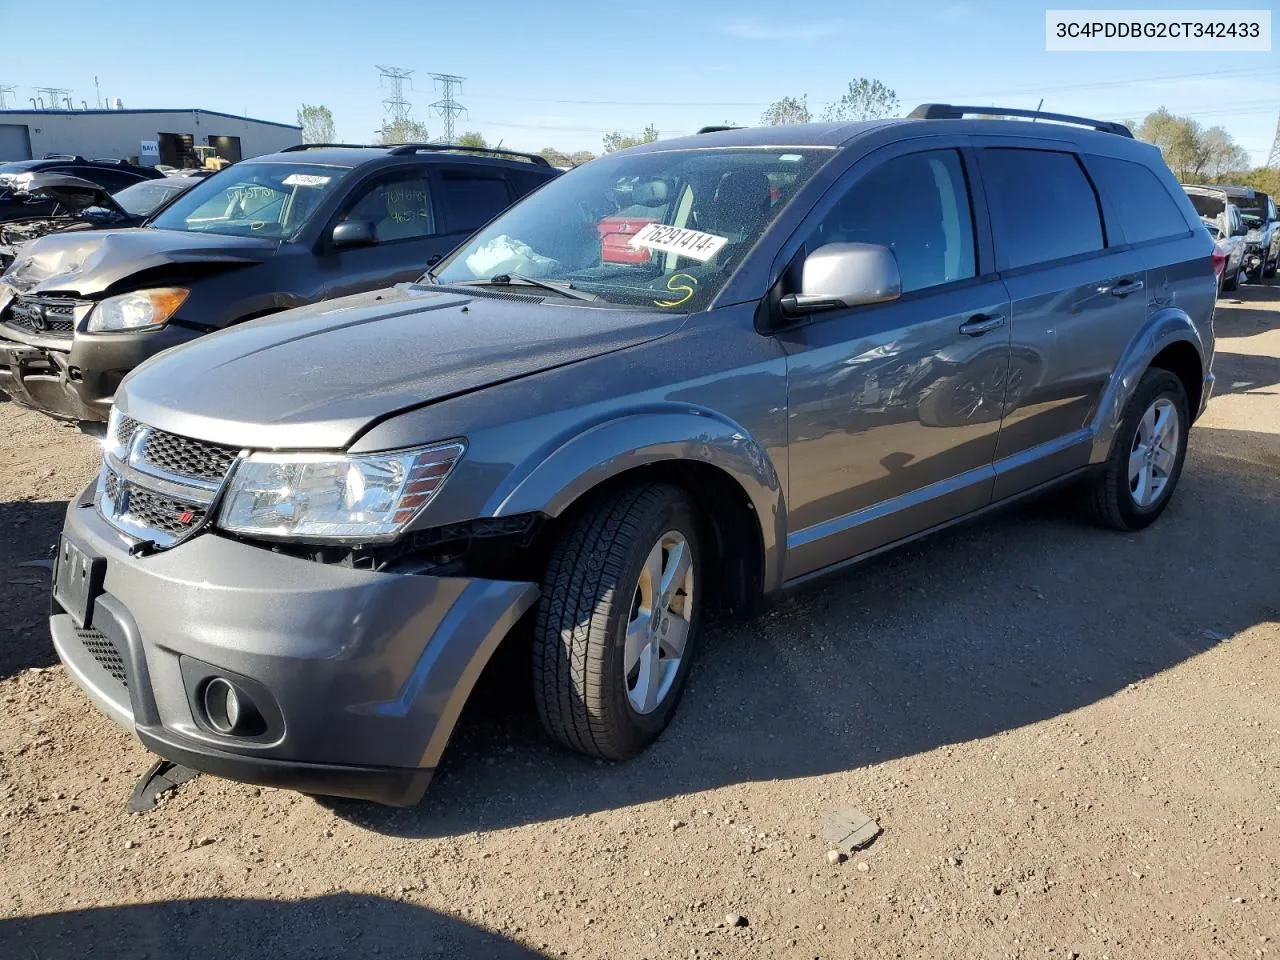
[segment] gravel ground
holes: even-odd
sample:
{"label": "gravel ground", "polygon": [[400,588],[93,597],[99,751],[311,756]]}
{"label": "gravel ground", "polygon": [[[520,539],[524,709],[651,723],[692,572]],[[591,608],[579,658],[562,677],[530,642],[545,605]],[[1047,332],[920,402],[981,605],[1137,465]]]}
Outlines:
{"label": "gravel ground", "polygon": [[[410,811],[330,801],[199,777],[140,817],[124,811],[130,789],[152,760],[137,742],[97,714],[56,663],[45,629],[47,572],[21,563],[50,556],[66,500],[94,472],[95,445],[73,430],[0,402],[0,956],[4,958],[349,956],[414,957],[1280,957],[1280,402],[1280,288],[1247,288],[1219,310],[1218,396],[1193,437],[1178,496],[1156,527],[1131,537],[1085,527],[1061,499],[1033,504],[902,550],[794,596],[759,621],[722,627],[707,639],[674,727],[642,759],[606,765],[561,752],[543,742],[519,670],[507,659],[488,673],[424,802]],[[834,865],[819,834],[825,815],[851,803],[879,820],[885,831],[870,849]]]}

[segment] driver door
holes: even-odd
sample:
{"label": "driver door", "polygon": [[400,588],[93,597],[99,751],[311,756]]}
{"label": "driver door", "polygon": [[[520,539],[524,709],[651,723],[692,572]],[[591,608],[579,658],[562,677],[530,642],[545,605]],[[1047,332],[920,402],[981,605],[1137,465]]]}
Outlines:
{"label": "driver door", "polygon": [[1009,363],[1009,298],[992,262],[984,206],[969,150],[958,147],[922,151],[908,144],[880,151],[856,165],[828,195],[808,223],[804,254],[830,243],[873,243],[891,248],[902,276],[902,296],[891,302],[818,312],[776,335],[788,355],[790,526],[785,574],[788,580],[867,552],[988,505],[994,485],[993,465]]}
{"label": "driver door", "polygon": [[[452,248],[453,243],[442,231],[436,194],[426,165],[376,176],[357,188],[330,225],[319,261],[326,300],[415,280],[423,274],[432,258],[441,256]],[[335,249],[328,238],[333,227],[344,220],[362,220],[373,224],[377,242],[371,246]]]}

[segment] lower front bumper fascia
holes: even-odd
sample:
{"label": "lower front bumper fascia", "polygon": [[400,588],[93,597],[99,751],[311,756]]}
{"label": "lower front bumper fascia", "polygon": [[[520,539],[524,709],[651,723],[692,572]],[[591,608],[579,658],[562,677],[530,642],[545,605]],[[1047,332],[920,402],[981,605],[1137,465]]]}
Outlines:
{"label": "lower front bumper fascia", "polygon": [[434,769],[372,767],[309,763],[239,755],[213,749],[204,745],[187,745],[166,737],[164,733],[138,726],[134,731],[143,745],[161,757],[195,770],[236,781],[297,791],[303,793],[366,800],[393,806],[412,806],[421,800],[434,774]]}

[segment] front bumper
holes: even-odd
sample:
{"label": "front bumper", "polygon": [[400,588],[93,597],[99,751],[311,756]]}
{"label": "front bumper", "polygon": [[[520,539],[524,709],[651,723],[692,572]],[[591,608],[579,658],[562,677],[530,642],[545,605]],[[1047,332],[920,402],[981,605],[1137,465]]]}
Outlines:
{"label": "front bumper", "polygon": [[[376,573],[297,559],[212,534],[203,534],[166,552],[130,558],[125,541],[92,507],[88,490],[68,508],[64,534],[106,564],[102,587],[83,630],[55,600],[50,623],[55,646],[73,678],[108,716],[133,729],[147,748],[173,761],[230,779],[400,805],[415,803],[422,796],[472,686],[498,644],[537,598],[538,588],[530,583]],[[212,676],[226,677],[250,698],[264,719],[264,729],[240,736],[217,732],[203,709],[202,688]]]}
{"label": "front bumper", "polygon": [[199,336],[199,332],[174,325],[143,333],[89,334],[76,333],[73,337],[55,337],[26,333],[11,325],[0,325],[0,389],[18,402],[60,419],[83,421],[105,421],[108,417],[116,388],[127,373],[153,355]]}

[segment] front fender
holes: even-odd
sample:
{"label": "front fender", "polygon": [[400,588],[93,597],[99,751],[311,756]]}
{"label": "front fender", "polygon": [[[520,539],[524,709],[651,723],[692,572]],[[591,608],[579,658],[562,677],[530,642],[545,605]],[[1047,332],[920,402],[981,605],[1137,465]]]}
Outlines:
{"label": "front fender", "polygon": [[[1132,341],[1114,370],[1100,402],[1092,428],[1094,438],[1090,458],[1090,463],[1102,463],[1107,459],[1127,405],[1143,375],[1160,352],[1176,342],[1185,342],[1194,347],[1200,360],[1202,376],[1209,377],[1213,346],[1211,340],[1203,336],[1187,313],[1175,307],[1168,307],[1155,313]],[[1193,419],[1200,413],[1192,410]]]}
{"label": "front fender", "polygon": [[611,478],[633,468],[665,461],[695,461],[715,467],[732,477],[747,496],[758,521],[764,552],[763,588],[767,596],[781,584],[781,545],[785,543],[785,505],[778,475],[769,456],[741,426],[713,411],[690,405],[665,405],[633,410],[581,430],[513,474],[493,496],[485,515],[504,516],[535,512],[557,517],[581,496]]}

